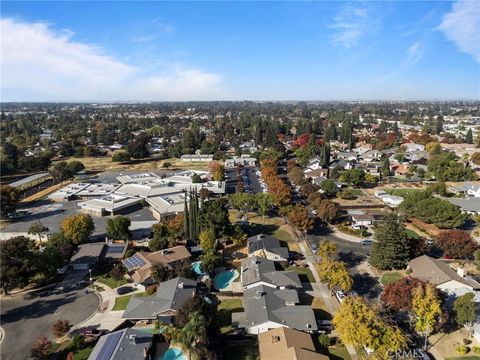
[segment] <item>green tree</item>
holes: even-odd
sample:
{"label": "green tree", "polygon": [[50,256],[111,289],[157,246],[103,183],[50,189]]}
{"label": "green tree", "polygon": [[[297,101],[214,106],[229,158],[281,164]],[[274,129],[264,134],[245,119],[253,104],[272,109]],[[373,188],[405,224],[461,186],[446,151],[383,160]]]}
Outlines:
{"label": "green tree", "polygon": [[372,266],[384,270],[405,268],[409,259],[409,241],[404,227],[396,216],[390,216],[379,222],[377,224],[375,228],[375,241],[372,246],[371,256],[369,261]]}
{"label": "green tree", "polygon": [[346,182],[351,185],[356,186],[360,186],[363,181],[365,176],[365,172],[363,170],[359,169],[350,169],[342,172],[339,179],[343,182]]}
{"label": "green tree", "polygon": [[391,172],[390,167],[390,163],[389,158],[385,156],[381,161],[380,170],[379,168],[380,173],[380,177],[383,179],[390,175]]}
{"label": "green tree", "polygon": [[228,211],[224,204],[223,199],[213,199],[209,201],[204,203],[201,215],[201,220],[202,228],[206,228],[211,227],[215,230],[216,237],[218,238],[224,235],[225,231],[230,223],[228,216]]}
{"label": "green tree", "polygon": [[30,278],[35,272],[35,254],[33,250],[35,245],[33,241],[26,237],[21,236],[11,238],[5,241],[0,241],[0,270],[1,274],[0,281],[5,294],[10,290],[16,287],[22,287],[28,284]]}
{"label": "green tree", "polygon": [[209,250],[211,251],[204,252],[200,259],[201,261],[201,270],[209,274],[212,274],[219,260],[218,256],[217,256],[213,250]]}
{"label": "green tree", "polygon": [[92,234],[94,230],[95,226],[92,217],[88,214],[75,214],[67,217],[61,222],[60,227],[63,232],[67,238],[71,240],[74,245],[78,245],[87,242]]}
{"label": "green tree", "polygon": [[261,192],[263,193],[257,193],[255,196],[258,212],[264,218],[268,213],[273,205],[273,199],[271,194]]}
{"label": "green tree", "polygon": [[466,134],[465,141],[465,142],[469,144],[473,144],[473,137],[472,130],[470,127]]}
{"label": "green tree", "polygon": [[338,188],[334,181],[329,179],[325,179],[320,185],[320,187],[324,194],[329,197],[333,197],[338,192]]}
{"label": "green tree", "polygon": [[128,240],[130,236],[130,232],[129,227],[132,221],[128,217],[120,216],[115,216],[117,217],[107,219],[106,231],[107,235],[110,239],[121,240]]}
{"label": "green tree", "polygon": [[30,226],[28,230],[28,234],[32,234],[35,235],[39,237],[39,241],[42,241],[42,238],[43,236],[48,234],[49,230],[49,228],[41,223],[40,221],[36,221],[35,223]]}
{"label": "green tree", "polygon": [[204,252],[215,251],[215,240],[216,242],[215,232],[213,228],[207,228],[201,232],[199,236],[199,242],[201,247]]}
{"label": "green tree", "polygon": [[164,249],[166,249],[169,245],[169,236],[167,228],[165,224],[161,223],[157,223],[157,224],[152,225],[152,239],[150,239],[149,244],[149,249],[152,251],[158,251]]}
{"label": "green tree", "polygon": [[476,295],[473,293],[467,293],[455,299],[453,307],[455,320],[460,325],[466,326],[470,333],[475,322],[477,320],[478,306],[474,299]]}
{"label": "green tree", "polygon": [[121,163],[130,161],[130,154],[126,151],[116,151],[112,156],[112,161],[115,162],[119,162]]}
{"label": "green tree", "polygon": [[207,330],[207,321],[204,315],[197,311],[191,313],[188,322],[182,327],[176,327],[172,325],[160,324],[160,328],[162,333],[168,341],[178,344],[181,346],[185,353],[188,353],[189,359],[196,360],[200,360],[201,354],[205,350],[208,341]]}
{"label": "green tree", "polygon": [[19,195],[17,190],[7,185],[3,185],[5,186],[0,186],[0,214],[2,218],[7,218],[9,213],[14,213],[16,210]]}
{"label": "green tree", "polygon": [[160,263],[156,263],[152,266],[151,270],[151,274],[153,279],[158,283],[163,282],[169,279],[170,275],[170,273],[167,268]]}

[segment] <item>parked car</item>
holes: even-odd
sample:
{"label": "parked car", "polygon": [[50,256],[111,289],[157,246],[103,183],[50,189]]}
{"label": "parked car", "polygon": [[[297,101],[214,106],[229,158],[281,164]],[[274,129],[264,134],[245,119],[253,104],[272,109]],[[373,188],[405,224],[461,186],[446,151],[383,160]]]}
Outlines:
{"label": "parked car", "polygon": [[342,291],[337,291],[336,294],[335,294],[339,302],[343,302],[343,301],[346,296],[346,294]]}
{"label": "parked car", "polygon": [[116,291],[118,295],[122,295],[127,294],[133,291],[133,288],[129,286],[123,286],[125,287],[121,287],[116,290]]}
{"label": "parked car", "polygon": [[373,243],[374,242],[370,239],[365,239],[367,240],[362,240],[360,243],[361,245],[366,246],[371,246]]}
{"label": "parked car", "polygon": [[296,261],[305,260],[305,256],[303,254],[293,251],[291,252],[289,252],[289,258],[294,261]]}

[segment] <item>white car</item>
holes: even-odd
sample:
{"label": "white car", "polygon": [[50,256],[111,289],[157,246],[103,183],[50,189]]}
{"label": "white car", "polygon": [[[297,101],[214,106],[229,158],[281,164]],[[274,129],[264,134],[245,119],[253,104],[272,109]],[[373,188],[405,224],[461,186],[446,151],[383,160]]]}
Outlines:
{"label": "white car", "polygon": [[346,294],[342,291],[337,291],[335,295],[336,295],[337,298],[340,303],[343,302],[343,301],[346,296]]}

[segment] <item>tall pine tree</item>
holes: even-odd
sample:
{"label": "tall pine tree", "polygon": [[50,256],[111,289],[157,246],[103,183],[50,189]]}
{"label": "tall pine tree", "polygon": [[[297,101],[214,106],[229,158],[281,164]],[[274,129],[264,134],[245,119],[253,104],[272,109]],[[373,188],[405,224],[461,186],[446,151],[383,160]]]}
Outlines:
{"label": "tall pine tree", "polygon": [[372,246],[371,256],[369,260],[370,264],[375,267],[382,270],[400,269],[405,268],[409,259],[409,241],[403,225],[395,214],[391,216],[388,216],[377,224],[375,231],[375,240]]}

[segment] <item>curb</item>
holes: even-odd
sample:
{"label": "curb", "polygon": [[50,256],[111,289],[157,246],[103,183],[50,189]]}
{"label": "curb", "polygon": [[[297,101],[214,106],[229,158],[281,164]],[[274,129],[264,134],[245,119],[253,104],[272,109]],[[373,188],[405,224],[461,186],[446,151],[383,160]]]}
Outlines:
{"label": "curb", "polygon": [[103,298],[98,292],[94,291],[94,292],[98,297],[100,301],[95,312],[93,312],[90,316],[79,323],[75,325],[70,329],[69,333],[71,333],[77,330],[85,323],[95,316],[99,311],[99,310],[103,303]]}

